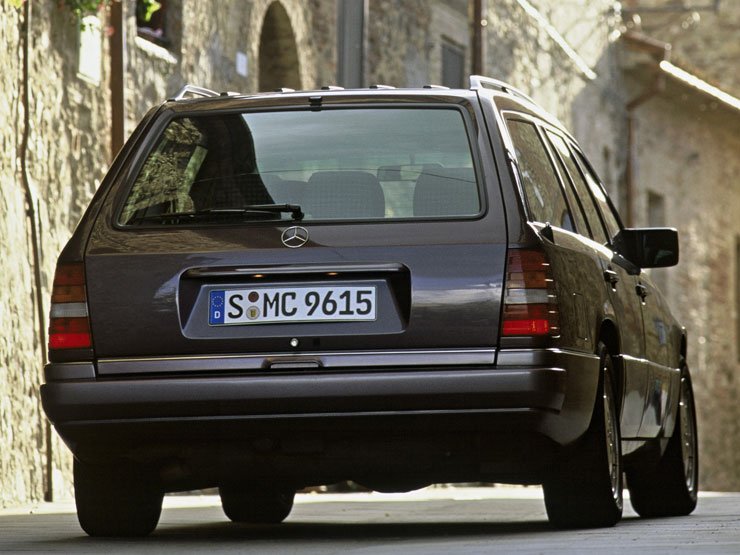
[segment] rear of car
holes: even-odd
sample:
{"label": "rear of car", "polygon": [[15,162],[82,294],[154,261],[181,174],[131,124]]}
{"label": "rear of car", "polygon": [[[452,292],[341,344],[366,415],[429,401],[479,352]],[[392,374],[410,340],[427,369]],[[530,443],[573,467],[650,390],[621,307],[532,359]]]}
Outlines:
{"label": "rear of car", "polygon": [[[124,148],[59,260],[52,297],[49,364],[42,393],[45,411],[74,454],[79,522],[92,535],[146,534],[156,526],[163,492],[219,486],[226,516],[237,521],[280,521],[288,515],[296,489],[350,479],[382,491],[404,491],[436,482],[485,481],[543,483],[564,446],[573,445],[591,429],[603,357],[590,342],[595,325],[571,326],[579,306],[568,290],[567,256],[541,239],[541,230],[527,222],[525,205],[507,159],[508,145],[485,91],[414,90],[328,91],[170,101],[150,113]],[[597,296],[608,294],[602,280]]]}
{"label": "rear of car", "polygon": [[[88,382],[73,385],[76,394],[92,396],[67,409],[57,427],[72,437],[96,426],[87,420],[124,426],[127,419],[145,419],[178,427],[177,418],[197,419],[278,420],[293,416],[297,439],[304,419],[345,416],[486,412],[491,406],[520,408],[521,401],[508,399],[509,388],[529,387],[512,376],[505,387],[493,383],[502,377],[489,371],[496,358],[507,255],[507,232],[497,170],[475,92],[436,94],[424,91],[413,95],[393,93],[367,98],[355,95],[283,95],[249,100],[225,99],[217,111],[210,100],[167,103],[156,116],[153,131],[129,149],[127,163],[100,202],[76,260],[60,260],[57,287],[77,287],[75,298],[54,300],[53,313],[70,317],[52,321],[50,377],[87,358]],[[131,455],[125,442],[111,434],[101,442],[80,442],[79,456]],[[559,391],[547,397],[534,390],[533,408],[559,409]],[[137,454],[149,440],[161,451],[168,438],[136,433]],[[69,385],[52,379],[47,393]],[[558,376],[536,377],[552,388]],[[414,468],[412,485],[423,482]],[[66,324],[70,334],[53,332]]]}

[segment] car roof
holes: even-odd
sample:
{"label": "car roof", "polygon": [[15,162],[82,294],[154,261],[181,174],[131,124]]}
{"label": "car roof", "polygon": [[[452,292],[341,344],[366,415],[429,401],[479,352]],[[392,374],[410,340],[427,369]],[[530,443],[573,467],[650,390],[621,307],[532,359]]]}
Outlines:
{"label": "car roof", "polygon": [[398,88],[386,85],[374,85],[364,88],[347,88],[332,86],[326,86],[319,89],[298,91],[288,88],[284,88],[273,91],[243,94],[236,92],[218,92],[194,85],[185,85],[162,105],[178,112],[184,111],[193,112],[227,109],[253,108],[261,105],[280,106],[298,106],[302,105],[317,108],[326,105],[345,103],[375,103],[379,100],[402,102],[445,102],[458,103],[463,99],[471,99],[477,96],[477,90],[491,90],[495,103],[498,99],[509,109],[514,106],[523,111],[538,117],[568,134],[570,134],[560,121],[541,107],[529,96],[507,83],[491,78],[474,75],[470,77],[470,88],[452,88],[436,85],[426,85],[419,87]]}

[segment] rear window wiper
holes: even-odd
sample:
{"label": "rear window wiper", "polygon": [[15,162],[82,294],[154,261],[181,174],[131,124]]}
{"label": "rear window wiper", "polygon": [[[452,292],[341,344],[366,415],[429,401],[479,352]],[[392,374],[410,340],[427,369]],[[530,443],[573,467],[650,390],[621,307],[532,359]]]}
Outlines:
{"label": "rear window wiper", "polygon": [[300,205],[294,204],[254,204],[245,206],[238,210],[242,210],[248,212],[252,211],[276,213],[291,213],[293,220],[299,221],[303,219],[305,214],[303,212]]}
{"label": "rear window wiper", "polygon": [[162,213],[158,214],[151,214],[131,217],[126,223],[132,225],[143,222],[151,221],[168,222],[172,221],[178,224],[184,222],[222,216],[242,216],[250,214],[271,214],[290,213],[293,220],[299,221],[303,219],[304,213],[299,205],[291,204],[255,204],[240,207],[228,208],[211,208],[194,211]]}

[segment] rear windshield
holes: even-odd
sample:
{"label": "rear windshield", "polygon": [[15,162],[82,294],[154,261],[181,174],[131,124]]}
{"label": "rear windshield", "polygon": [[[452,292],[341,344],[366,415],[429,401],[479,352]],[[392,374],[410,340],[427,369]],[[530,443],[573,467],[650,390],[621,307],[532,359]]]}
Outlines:
{"label": "rear windshield", "polygon": [[319,111],[285,111],[184,117],[172,120],[143,164],[119,213],[118,224],[128,226],[216,224],[266,220],[382,220],[473,216],[482,211],[465,120],[459,110],[444,108],[384,108],[380,109],[327,109]]}

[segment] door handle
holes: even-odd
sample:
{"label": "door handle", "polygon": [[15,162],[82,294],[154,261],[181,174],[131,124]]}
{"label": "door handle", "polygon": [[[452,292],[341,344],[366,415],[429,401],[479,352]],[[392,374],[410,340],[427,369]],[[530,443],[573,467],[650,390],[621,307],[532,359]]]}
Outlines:
{"label": "door handle", "polygon": [[610,269],[604,270],[604,277],[605,281],[609,283],[613,289],[619,281],[619,277],[617,272]]}
{"label": "door handle", "polygon": [[642,284],[637,284],[635,288],[637,294],[641,299],[644,302],[646,298],[649,294],[648,290],[646,286]]}

